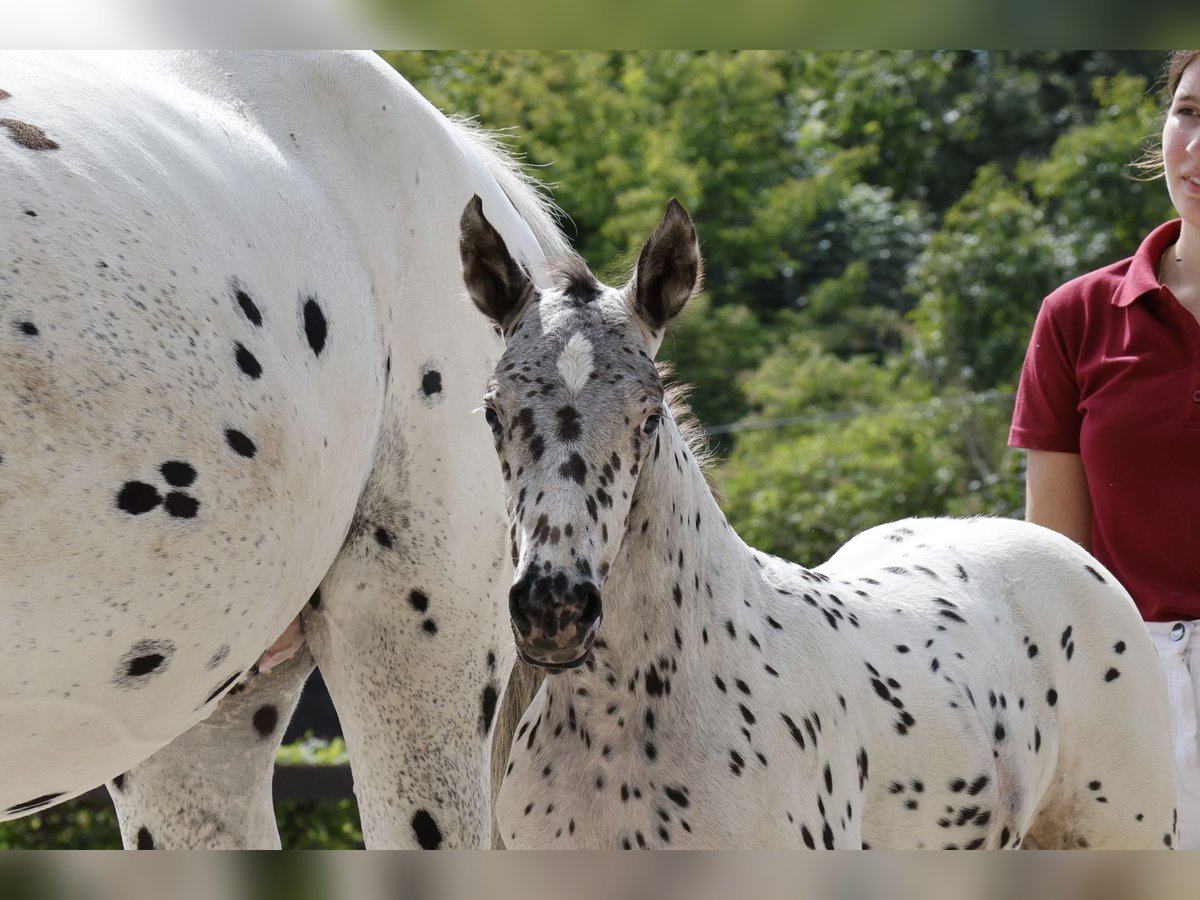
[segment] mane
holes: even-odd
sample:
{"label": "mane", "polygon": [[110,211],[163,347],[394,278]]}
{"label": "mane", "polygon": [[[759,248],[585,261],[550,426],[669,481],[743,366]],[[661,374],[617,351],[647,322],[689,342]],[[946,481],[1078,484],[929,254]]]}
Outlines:
{"label": "mane", "polygon": [[722,500],[714,479],[714,468],[716,457],[708,442],[706,431],[692,412],[687,400],[693,388],[690,384],[668,382],[674,373],[671,362],[659,361],[656,365],[660,379],[664,385],[664,403],[684,440],[687,449],[696,461],[711,493],[718,502]]}
{"label": "mane", "polygon": [[462,116],[452,116],[448,118],[456,132],[482,160],[522,219],[527,223],[545,254],[555,257],[569,253],[570,247],[558,224],[566,216],[549,195],[548,188],[528,172],[519,159],[506,145],[498,132],[486,130],[473,120]]}

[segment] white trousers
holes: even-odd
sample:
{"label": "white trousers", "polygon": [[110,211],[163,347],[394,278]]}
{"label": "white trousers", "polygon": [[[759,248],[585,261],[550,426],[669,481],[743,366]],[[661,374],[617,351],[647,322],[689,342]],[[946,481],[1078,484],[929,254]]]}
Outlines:
{"label": "white trousers", "polygon": [[1146,622],[1163,667],[1172,713],[1180,839],[1179,849],[1200,849],[1200,734],[1198,730],[1198,702],[1200,698],[1200,620],[1190,621]]}

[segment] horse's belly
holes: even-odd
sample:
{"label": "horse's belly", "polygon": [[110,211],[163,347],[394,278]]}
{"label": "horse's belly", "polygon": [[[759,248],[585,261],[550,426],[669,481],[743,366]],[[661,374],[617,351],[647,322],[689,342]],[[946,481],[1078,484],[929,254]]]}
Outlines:
{"label": "horse's belly", "polygon": [[38,146],[32,131],[0,131],[0,377],[0,813],[31,795],[84,789],[132,764],[207,714],[223,688],[252,665],[302,606],[339,550],[371,463],[381,410],[384,372],[371,286],[347,230],[308,176],[247,124],[190,94],[146,85],[143,76],[80,67],[55,78],[10,62],[0,67],[0,114],[36,127],[56,147]]}

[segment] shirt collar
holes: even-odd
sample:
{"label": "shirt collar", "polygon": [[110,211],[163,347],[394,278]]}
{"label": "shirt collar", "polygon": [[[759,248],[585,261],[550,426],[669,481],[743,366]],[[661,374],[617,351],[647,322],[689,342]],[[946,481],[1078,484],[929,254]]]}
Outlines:
{"label": "shirt collar", "polygon": [[1113,297],[1112,303],[1119,307],[1128,306],[1138,299],[1161,288],[1162,284],[1157,274],[1162,255],[1168,247],[1178,239],[1181,227],[1181,220],[1176,219],[1159,226],[1145,238],[1132,258],[1125,275]]}

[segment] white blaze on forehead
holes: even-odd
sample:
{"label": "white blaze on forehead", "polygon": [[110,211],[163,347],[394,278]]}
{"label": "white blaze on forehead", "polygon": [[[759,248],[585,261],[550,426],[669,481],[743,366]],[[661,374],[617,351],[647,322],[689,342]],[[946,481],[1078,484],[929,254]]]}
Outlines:
{"label": "white blaze on forehead", "polygon": [[558,359],[557,368],[571,396],[577,396],[586,385],[594,368],[592,344],[577,331],[570,339]]}

